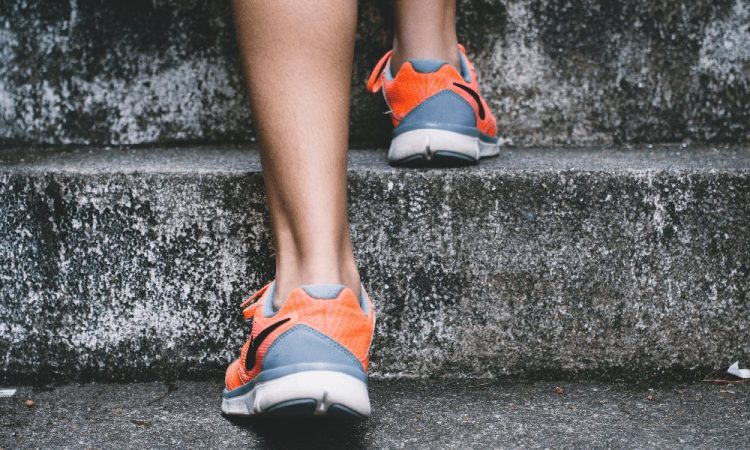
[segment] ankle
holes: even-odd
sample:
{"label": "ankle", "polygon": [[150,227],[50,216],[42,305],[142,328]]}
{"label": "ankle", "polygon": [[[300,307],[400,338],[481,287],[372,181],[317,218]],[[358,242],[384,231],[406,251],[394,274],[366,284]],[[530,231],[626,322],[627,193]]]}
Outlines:
{"label": "ankle", "polygon": [[393,49],[393,53],[391,59],[391,69],[394,76],[404,63],[410,60],[417,59],[426,59],[446,61],[460,71],[460,64],[457,43],[455,39],[446,38],[433,41],[428,45],[417,45],[405,44],[394,38]]}
{"label": "ankle", "polygon": [[296,270],[277,270],[275,285],[273,302],[276,309],[280,308],[285,302],[293,290],[302,285],[319,284],[340,284],[349,288],[354,292],[355,296],[359,296],[361,288],[360,281],[360,277],[356,266],[353,262],[349,264],[342,264],[330,265],[332,264],[304,266]]}

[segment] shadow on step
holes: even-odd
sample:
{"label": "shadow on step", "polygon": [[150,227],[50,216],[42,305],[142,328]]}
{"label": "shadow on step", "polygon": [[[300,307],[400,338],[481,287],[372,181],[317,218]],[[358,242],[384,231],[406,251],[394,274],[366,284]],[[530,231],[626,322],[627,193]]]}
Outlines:
{"label": "shadow on step", "polygon": [[276,417],[254,418],[239,418],[223,416],[235,426],[249,430],[256,434],[270,448],[308,448],[342,449],[361,448],[364,444],[364,439],[367,428],[366,421],[344,420],[339,418],[321,417],[280,418]]}

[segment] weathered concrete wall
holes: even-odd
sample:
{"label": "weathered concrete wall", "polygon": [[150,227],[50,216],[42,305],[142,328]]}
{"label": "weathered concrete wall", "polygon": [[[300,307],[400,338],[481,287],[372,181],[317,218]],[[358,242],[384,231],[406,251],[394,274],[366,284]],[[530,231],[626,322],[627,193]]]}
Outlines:
{"label": "weathered concrete wall", "polygon": [[[561,143],[672,141],[749,141],[750,130],[750,0],[587,0],[581,1],[475,0],[460,2],[459,30],[482,76],[484,92],[501,121],[505,141],[518,145]],[[41,143],[128,144],[180,141],[229,141],[253,139],[227,1],[137,0],[127,2],[95,0],[52,1],[0,0],[0,143]],[[380,13],[387,9],[370,0],[361,2],[356,65],[353,77],[352,139],[381,142],[389,136],[382,100],[366,94],[361,86],[369,70],[389,44],[387,19]]]}
{"label": "weathered concrete wall", "polygon": [[[351,151],[350,193],[353,237],[362,274],[379,310],[372,369],[375,375],[426,376],[563,376],[578,372],[649,378],[688,369],[694,378],[750,354],[750,162],[750,149],[662,149],[520,150],[468,170],[395,171],[384,164],[382,152]],[[251,151],[182,148],[170,150],[0,152],[0,377],[34,379],[49,377],[161,378],[219,371],[235,356],[246,332],[237,309],[242,297],[272,277],[272,255],[257,154]]]}

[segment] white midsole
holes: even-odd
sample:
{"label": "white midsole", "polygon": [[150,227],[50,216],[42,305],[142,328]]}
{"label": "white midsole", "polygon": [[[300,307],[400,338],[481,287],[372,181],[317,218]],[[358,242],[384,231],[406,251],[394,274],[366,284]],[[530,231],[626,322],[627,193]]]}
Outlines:
{"label": "white midsole", "polygon": [[499,143],[491,143],[485,142],[478,138],[446,130],[425,128],[409,131],[399,135],[392,140],[388,155],[389,162],[399,161],[417,155],[422,155],[429,159],[437,151],[447,151],[462,154],[472,159],[477,160],[482,157],[494,156],[499,154]]}
{"label": "white midsole", "polygon": [[370,416],[371,408],[366,383],[354,377],[340,372],[321,370],[299,372],[257,384],[252,390],[240,396],[222,399],[222,412],[230,415],[249,416],[263,413],[270,408],[283,402],[302,399],[313,399],[317,401],[315,414],[324,414],[332,404],[342,405],[364,416]]}

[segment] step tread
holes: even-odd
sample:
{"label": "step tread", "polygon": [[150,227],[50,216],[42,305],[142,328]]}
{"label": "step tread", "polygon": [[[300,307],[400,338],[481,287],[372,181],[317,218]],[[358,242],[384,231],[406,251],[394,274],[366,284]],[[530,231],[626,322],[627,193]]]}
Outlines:
{"label": "step tread", "polygon": [[[41,171],[76,173],[130,173],[135,172],[160,173],[259,172],[261,168],[257,146],[219,146],[115,148],[93,147],[53,148],[14,148],[0,149],[0,172]],[[720,145],[714,146],[694,145],[687,147],[676,145],[644,145],[623,147],[581,147],[503,148],[499,157],[484,159],[479,166],[457,169],[431,169],[427,173],[435,174],[459,171],[471,173],[490,171],[496,172],[517,171],[552,171],[571,170],[575,171],[708,170],[750,170],[750,145]],[[349,163],[351,171],[411,172],[407,170],[389,167],[386,162],[386,151],[377,149],[357,149],[349,152]]]}
{"label": "step tread", "polygon": [[[216,380],[200,382],[63,385],[48,390],[23,387],[11,398],[0,398],[0,416],[4,418],[0,444],[3,448],[36,447],[120,447],[125,443],[132,448],[181,447],[234,448],[238,443],[247,448],[493,448],[503,447],[541,448],[680,447],[740,448],[747,446],[747,411],[750,406],[750,384],[728,386],[703,384],[648,386],[566,382],[509,383],[501,384],[482,381],[407,381],[377,380],[370,383],[373,415],[367,422],[354,424],[314,421],[266,420],[234,420],[221,417],[219,410],[221,383]],[[28,398],[35,402],[33,409],[24,404]]]}

